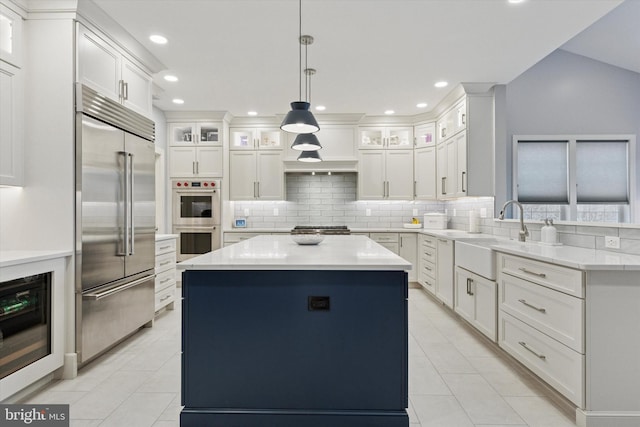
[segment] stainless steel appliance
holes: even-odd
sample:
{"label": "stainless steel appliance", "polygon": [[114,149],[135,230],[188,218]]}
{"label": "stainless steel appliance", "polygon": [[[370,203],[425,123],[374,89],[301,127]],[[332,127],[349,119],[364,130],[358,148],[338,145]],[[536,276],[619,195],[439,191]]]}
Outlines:
{"label": "stainless steel appliance", "polygon": [[52,346],[51,323],[51,273],[44,273],[0,283],[0,379],[5,377],[34,362],[50,354]]}
{"label": "stainless steel appliance", "polygon": [[350,229],[346,225],[334,226],[325,225],[323,226],[299,225],[292,229],[292,234],[317,233],[325,235],[350,235],[351,233]]}
{"label": "stainless steel appliance", "polygon": [[220,184],[218,180],[209,179],[198,181],[176,180],[172,181],[173,205],[173,233],[178,235],[177,260],[182,261],[220,248],[220,217],[221,213]]}
{"label": "stainless steel appliance", "polygon": [[76,87],[76,326],[76,349],[80,363],[86,362],[153,319],[154,313],[155,219],[155,175],[154,122],[134,112],[82,85]]}
{"label": "stainless steel appliance", "polygon": [[176,226],[211,226],[220,224],[220,182],[216,180],[197,181],[175,180],[172,182],[173,204],[173,224]]}

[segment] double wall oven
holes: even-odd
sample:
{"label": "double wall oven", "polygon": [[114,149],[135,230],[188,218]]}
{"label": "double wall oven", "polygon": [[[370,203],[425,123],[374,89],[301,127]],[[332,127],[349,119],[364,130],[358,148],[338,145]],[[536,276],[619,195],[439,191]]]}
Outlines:
{"label": "double wall oven", "polygon": [[172,181],[173,233],[178,235],[177,260],[183,261],[192,257],[215,250],[220,248],[220,222],[221,212],[220,181],[208,179],[199,181],[179,180]]}

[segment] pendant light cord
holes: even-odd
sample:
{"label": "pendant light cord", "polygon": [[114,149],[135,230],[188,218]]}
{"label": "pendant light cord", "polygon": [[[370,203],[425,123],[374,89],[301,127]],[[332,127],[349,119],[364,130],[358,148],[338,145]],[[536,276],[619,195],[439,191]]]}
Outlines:
{"label": "pendant light cord", "polygon": [[299,99],[302,100],[302,0],[299,0],[299,36],[298,40],[299,46]]}

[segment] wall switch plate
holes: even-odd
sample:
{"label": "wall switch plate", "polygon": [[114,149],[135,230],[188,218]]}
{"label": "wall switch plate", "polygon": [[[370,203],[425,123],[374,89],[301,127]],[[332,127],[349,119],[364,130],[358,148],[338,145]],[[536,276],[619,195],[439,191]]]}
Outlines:
{"label": "wall switch plate", "polygon": [[413,209],[412,212],[412,216],[418,216],[418,209]]}
{"label": "wall switch plate", "polygon": [[250,213],[249,208],[244,208],[244,216],[247,217],[251,214]]}
{"label": "wall switch plate", "polygon": [[279,210],[278,208],[274,208],[273,210],[273,214],[274,216],[278,216],[279,214]]}
{"label": "wall switch plate", "polygon": [[605,248],[618,249],[620,249],[620,238],[616,236],[605,236]]}
{"label": "wall switch plate", "polygon": [[481,208],[480,211],[480,217],[482,218],[486,218],[487,216],[487,209],[485,208]]}
{"label": "wall switch plate", "polygon": [[366,216],[371,216],[371,209],[367,208],[365,212]]}

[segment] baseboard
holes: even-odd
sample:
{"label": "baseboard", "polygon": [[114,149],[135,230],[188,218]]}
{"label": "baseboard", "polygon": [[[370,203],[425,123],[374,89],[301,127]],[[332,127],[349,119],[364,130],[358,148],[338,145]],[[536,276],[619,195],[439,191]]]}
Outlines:
{"label": "baseboard", "polygon": [[631,412],[599,411],[586,411],[578,408],[576,411],[576,425],[579,427],[635,427],[640,426],[640,412]]}

